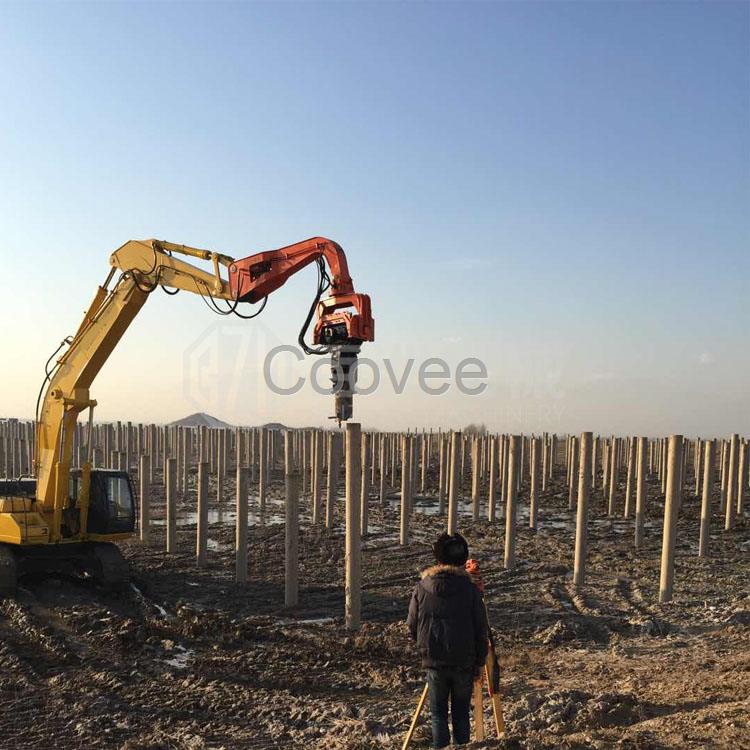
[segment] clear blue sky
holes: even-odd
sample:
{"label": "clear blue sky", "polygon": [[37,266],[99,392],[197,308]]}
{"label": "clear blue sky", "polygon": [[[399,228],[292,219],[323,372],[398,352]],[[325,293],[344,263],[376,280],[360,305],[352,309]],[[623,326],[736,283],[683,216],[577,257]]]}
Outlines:
{"label": "clear blue sky", "polygon": [[[0,4],[0,206],[4,363],[0,377],[3,413],[30,416],[43,362],[62,336],[71,332],[106,271],[108,253],[130,238],[158,237],[242,256],[322,233],[345,246],[357,287],[372,294],[379,342],[367,352],[375,357],[443,356],[454,365],[465,356],[483,357],[489,368],[488,390],[480,397],[426,397],[410,386],[401,398],[387,392],[359,400],[358,415],[365,425],[401,427],[486,421],[493,429],[708,434],[750,431],[750,218],[749,16],[747,3],[550,3]],[[224,322],[208,336],[241,339],[244,360],[212,363],[230,383],[209,399],[186,385],[186,353],[216,321],[197,297],[156,298],[145,308],[93,388],[101,418],[170,419],[201,408],[238,423],[280,418],[294,424],[321,423],[331,409],[326,398],[305,392],[295,400],[261,395],[260,362],[267,343],[293,342],[313,292],[315,274],[308,270],[271,299],[259,329]]]}

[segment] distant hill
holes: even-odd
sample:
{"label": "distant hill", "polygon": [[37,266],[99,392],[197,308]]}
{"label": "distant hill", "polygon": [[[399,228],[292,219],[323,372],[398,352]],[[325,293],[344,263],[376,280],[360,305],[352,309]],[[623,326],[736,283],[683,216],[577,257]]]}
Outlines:
{"label": "distant hill", "polygon": [[232,428],[233,426],[208,414],[202,413],[195,413],[184,418],[175,421],[169,424],[176,426],[195,427],[222,428]]}
{"label": "distant hill", "polygon": [[[170,426],[199,427],[204,426],[210,428],[223,428],[234,429],[235,425],[229,424],[210,415],[202,413],[196,413],[170,423]],[[261,426],[270,431],[283,431],[287,429],[282,423],[270,422]]]}

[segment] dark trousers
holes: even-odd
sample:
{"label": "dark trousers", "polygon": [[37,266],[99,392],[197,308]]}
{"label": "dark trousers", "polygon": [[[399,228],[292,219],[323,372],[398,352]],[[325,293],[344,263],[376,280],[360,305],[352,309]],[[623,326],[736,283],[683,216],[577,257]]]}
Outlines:
{"label": "dark trousers", "polygon": [[433,742],[433,748],[443,748],[449,745],[450,739],[448,721],[449,699],[453,733],[454,744],[468,743],[470,738],[469,712],[472,695],[474,670],[469,667],[443,667],[427,670]]}

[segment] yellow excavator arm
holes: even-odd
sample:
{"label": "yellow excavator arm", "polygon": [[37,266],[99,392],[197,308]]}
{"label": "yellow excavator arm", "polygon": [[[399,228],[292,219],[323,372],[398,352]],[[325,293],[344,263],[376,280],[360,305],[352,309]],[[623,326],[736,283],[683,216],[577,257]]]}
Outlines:
{"label": "yellow excavator arm", "polygon": [[[104,284],[100,286],[79,327],[50,377],[39,412],[36,436],[35,464],[37,504],[42,511],[53,514],[50,526],[50,541],[58,541],[60,537],[61,515],[69,494],[68,490],[74,431],[79,413],[87,409],[92,413],[96,402],[90,398],[89,389],[94,379],[147,299],[151,291],[160,285],[226,300],[230,299],[228,283],[221,278],[219,268],[233,262],[232,258],[217,253],[154,240],[129,241],[111,255],[110,261],[112,268]],[[207,272],[175,257],[174,252],[213,261],[214,273]],[[82,528],[85,528],[87,485],[86,478],[91,465],[89,460],[84,468],[83,500],[81,504]],[[107,289],[117,270],[123,272],[113,287]]]}
{"label": "yellow excavator arm", "polygon": [[[291,275],[309,263],[318,262],[322,279],[327,277],[323,263],[324,257],[333,270],[331,298],[321,301],[321,283],[316,301],[318,317],[314,334],[315,343],[325,344],[313,353],[333,352],[341,361],[340,350],[348,348],[346,371],[363,341],[375,338],[368,295],[355,294],[343,251],[337,244],[323,238],[313,238],[281,249],[259,253],[237,261],[228,255],[153,239],[128,241],[110,256],[111,269],[104,284],[99,287],[75,335],[66,341],[68,348],[47,375],[46,388],[38,413],[34,465],[37,480],[34,512],[40,516],[36,536],[48,535],[49,542],[61,541],[62,514],[70,500],[69,486],[74,432],[79,413],[89,410],[88,458],[82,468],[82,485],[77,502],[80,513],[80,531],[74,538],[86,540],[91,462],[91,436],[95,403],[89,394],[91,384],[152,291],[159,286],[199,294],[216,307],[216,300],[228,301],[228,311],[234,311],[240,301],[259,302],[284,283]],[[348,382],[337,397],[337,416],[342,420],[351,416],[351,395]],[[212,262],[212,271],[203,270],[181,259],[180,255]],[[302,345],[305,329],[311,320],[309,315],[299,339]],[[26,543],[39,543],[28,538],[28,515]],[[119,270],[120,274],[111,289],[110,284]],[[222,268],[227,270],[227,278],[221,277]],[[342,309],[354,307],[354,313]]]}

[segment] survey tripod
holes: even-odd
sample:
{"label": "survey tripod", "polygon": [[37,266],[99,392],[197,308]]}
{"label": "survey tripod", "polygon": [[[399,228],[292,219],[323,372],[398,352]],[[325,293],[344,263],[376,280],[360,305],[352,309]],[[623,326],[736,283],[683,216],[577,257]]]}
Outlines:
{"label": "survey tripod", "polygon": [[[497,735],[499,739],[504,732],[501,698],[499,692],[499,664],[493,635],[485,605],[485,615],[487,622],[489,645],[483,677],[474,682],[473,692],[474,740],[479,741],[486,739],[483,708],[483,683],[486,687],[491,706]],[[428,695],[428,684],[425,684],[402,746],[402,750],[408,750],[415,730]],[[466,562],[466,568],[480,592],[484,595],[484,587],[478,564],[474,559]]]}

